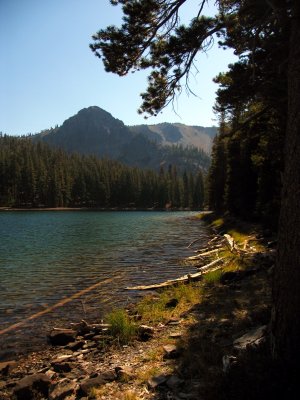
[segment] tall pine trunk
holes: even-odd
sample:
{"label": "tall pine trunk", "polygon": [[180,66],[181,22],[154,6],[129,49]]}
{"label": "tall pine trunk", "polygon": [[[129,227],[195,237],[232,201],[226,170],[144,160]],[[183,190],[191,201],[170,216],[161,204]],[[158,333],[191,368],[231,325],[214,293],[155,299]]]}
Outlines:
{"label": "tall pine trunk", "polygon": [[300,0],[292,0],[292,15],[290,29],[290,33],[288,69],[288,118],[285,149],[285,169],[283,177],[283,184],[281,210],[279,223],[278,256],[275,270],[273,290],[272,338],[272,349],[274,358],[278,360],[288,374],[291,375],[298,370],[300,358],[300,319],[299,315],[300,309]]}

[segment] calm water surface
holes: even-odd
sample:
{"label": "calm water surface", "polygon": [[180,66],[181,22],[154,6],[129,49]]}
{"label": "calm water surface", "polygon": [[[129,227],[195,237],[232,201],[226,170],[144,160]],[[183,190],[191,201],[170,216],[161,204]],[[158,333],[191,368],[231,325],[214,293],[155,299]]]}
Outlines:
{"label": "calm water surface", "polygon": [[[98,284],[95,289],[91,290],[69,302],[4,334],[0,334],[0,360],[6,358],[11,354],[31,350],[45,342],[45,337],[51,325],[66,327],[68,322],[83,319],[100,318],[108,309],[134,301],[141,293],[124,289],[128,286],[155,283],[171,278],[178,277],[188,272],[196,272],[193,268],[184,266],[181,261],[185,257],[191,255],[191,250],[186,246],[202,233],[204,228],[193,212],[121,212],[48,211],[39,212],[0,212],[0,331],[29,317],[93,285]],[[35,340],[28,340],[28,335],[33,336]]]}

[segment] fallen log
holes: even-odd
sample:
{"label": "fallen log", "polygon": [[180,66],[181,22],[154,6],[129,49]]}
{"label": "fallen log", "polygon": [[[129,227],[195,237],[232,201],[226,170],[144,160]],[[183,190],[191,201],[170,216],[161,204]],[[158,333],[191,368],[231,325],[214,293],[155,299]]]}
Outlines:
{"label": "fallen log", "polygon": [[194,260],[201,259],[203,257],[214,254],[220,251],[219,247],[218,249],[215,249],[201,253],[197,254],[198,255],[188,257],[187,260]]}
{"label": "fallen log", "polygon": [[223,257],[222,257],[204,266],[199,269],[199,272],[192,274],[187,274],[181,277],[156,284],[148,285],[144,285],[131,287],[127,287],[124,289],[129,290],[150,290],[162,288],[175,285],[175,284],[189,282],[199,280],[203,274],[214,271],[223,267],[222,265],[217,267],[213,269],[210,268],[215,265],[224,259]]}
{"label": "fallen log", "polygon": [[221,261],[223,261],[225,257],[221,257],[213,261],[208,264],[201,267],[199,269],[202,273],[209,272],[210,272],[211,267],[212,267],[217,264]]}

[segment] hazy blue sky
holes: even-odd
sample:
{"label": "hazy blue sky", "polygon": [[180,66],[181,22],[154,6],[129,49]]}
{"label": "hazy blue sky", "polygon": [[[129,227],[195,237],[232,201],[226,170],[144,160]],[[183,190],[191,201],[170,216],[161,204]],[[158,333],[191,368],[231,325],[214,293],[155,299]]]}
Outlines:
{"label": "hazy blue sky", "polygon": [[[146,119],[136,113],[141,101],[139,95],[146,87],[146,73],[135,73],[122,78],[105,72],[101,61],[95,57],[89,48],[92,34],[110,24],[118,25],[121,20],[121,14],[117,8],[110,5],[109,0],[0,0],[0,132],[18,135],[37,132],[61,124],[66,119],[85,107],[97,105],[129,125],[145,123],[179,122],[191,125],[211,126],[215,124],[212,108],[217,87],[211,80],[218,72],[226,70],[227,65],[234,60],[232,52],[220,50],[216,45],[208,54],[196,57],[199,72],[190,82],[197,96],[182,94],[175,106],[178,116],[170,105],[159,117]],[[192,14],[200,0],[189,0],[184,10],[183,20]],[[213,13],[213,9],[208,10]]]}

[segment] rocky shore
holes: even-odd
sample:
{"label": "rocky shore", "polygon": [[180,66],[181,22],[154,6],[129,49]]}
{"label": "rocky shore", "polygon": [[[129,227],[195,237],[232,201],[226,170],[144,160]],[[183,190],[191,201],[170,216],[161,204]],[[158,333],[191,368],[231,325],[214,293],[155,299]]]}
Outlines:
{"label": "rocky shore", "polygon": [[238,368],[242,354],[264,345],[266,338],[270,307],[270,294],[269,285],[271,264],[259,267],[251,274],[232,274],[217,284],[206,288],[200,303],[181,313],[180,317],[152,326],[139,326],[138,335],[134,341],[128,345],[122,345],[110,336],[108,324],[88,324],[84,322],[74,325],[72,329],[54,330],[49,334],[48,339],[51,345],[47,350],[33,353],[16,360],[0,363],[0,399],[49,399],[53,400],[102,399],[196,399],[208,398],[217,382],[223,382],[230,371]]}
{"label": "rocky shore", "polygon": [[[245,265],[245,254],[238,243],[233,241],[227,256],[221,257],[224,266],[196,282],[189,281],[182,283],[178,290],[159,289],[148,295],[148,305],[154,305],[147,320],[138,312],[138,305],[126,309],[126,314],[135,327],[135,333],[132,339],[125,343],[113,331],[110,323],[80,321],[67,329],[58,327],[46,333],[49,345],[46,349],[0,363],[0,400],[40,400],[44,399],[57,400],[101,399],[110,400],[168,400],[211,400],[268,398],[268,386],[262,384],[273,375],[266,375],[270,364],[267,354],[271,298],[270,290],[275,251],[264,247],[251,253]],[[190,258],[194,263],[208,255],[214,257],[218,251],[205,249],[201,254]],[[159,320],[154,317],[156,303],[164,317]],[[242,239],[247,247],[251,236]],[[215,239],[211,245],[217,246]]]}

